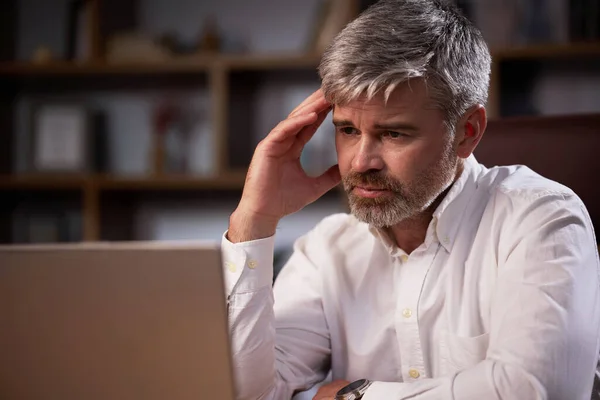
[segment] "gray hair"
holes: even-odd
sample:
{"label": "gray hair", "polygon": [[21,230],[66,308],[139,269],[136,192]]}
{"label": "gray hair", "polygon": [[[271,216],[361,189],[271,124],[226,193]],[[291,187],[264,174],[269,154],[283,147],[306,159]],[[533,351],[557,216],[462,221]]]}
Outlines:
{"label": "gray hair", "polygon": [[383,91],[385,101],[397,86],[414,78],[422,78],[426,83],[429,96],[434,105],[445,113],[447,126],[452,129],[454,125],[471,106],[478,104],[485,104],[487,100],[491,59],[488,48],[480,32],[454,5],[442,0],[381,0],[364,12],[339,33],[324,53],[319,68],[319,72],[325,97],[333,104],[345,104],[366,95],[368,100]]}

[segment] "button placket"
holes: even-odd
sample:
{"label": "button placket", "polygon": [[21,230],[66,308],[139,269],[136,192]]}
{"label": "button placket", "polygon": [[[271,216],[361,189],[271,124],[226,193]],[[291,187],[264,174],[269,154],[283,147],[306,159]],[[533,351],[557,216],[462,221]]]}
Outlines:
{"label": "button placket", "polygon": [[418,265],[418,258],[410,265],[403,265],[398,276],[398,291],[396,331],[400,353],[401,366],[402,374],[405,379],[409,379],[410,374],[410,370],[422,365],[419,361],[422,357],[418,323],[418,319],[416,313],[419,295],[423,282],[423,278]]}
{"label": "button placket", "polygon": [[397,337],[400,353],[401,367],[403,379],[408,380],[427,378],[418,322],[418,309],[419,301],[426,276],[434,261],[437,253],[437,249],[431,248],[423,252],[416,253],[410,257],[410,263],[399,268],[397,291],[398,290],[396,327]]}

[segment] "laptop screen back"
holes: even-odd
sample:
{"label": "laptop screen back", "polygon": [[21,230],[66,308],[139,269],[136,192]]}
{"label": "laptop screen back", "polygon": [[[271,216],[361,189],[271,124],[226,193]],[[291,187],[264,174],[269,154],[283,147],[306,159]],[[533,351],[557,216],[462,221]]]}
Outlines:
{"label": "laptop screen back", "polygon": [[138,243],[134,244],[102,244],[1,248],[0,253],[0,396],[3,400],[55,399],[234,399],[220,252],[216,246],[212,247]]}

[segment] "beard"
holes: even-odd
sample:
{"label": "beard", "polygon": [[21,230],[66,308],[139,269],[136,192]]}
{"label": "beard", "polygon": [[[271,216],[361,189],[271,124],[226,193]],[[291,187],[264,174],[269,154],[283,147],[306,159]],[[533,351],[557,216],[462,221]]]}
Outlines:
{"label": "beard", "polygon": [[[402,182],[379,170],[370,170],[363,173],[351,172],[343,178],[343,185],[348,197],[351,213],[359,220],[378,228],[389,227],[416,216],[430,207],[435,201],[454,181],[458,161],[452,145],[448,144],[441,157],[421,171],[414,180],[407,182]],[[358,186],[376,187],[379,189],[389,191],[384,196],[369,198],[358,196],[352,190]]]}

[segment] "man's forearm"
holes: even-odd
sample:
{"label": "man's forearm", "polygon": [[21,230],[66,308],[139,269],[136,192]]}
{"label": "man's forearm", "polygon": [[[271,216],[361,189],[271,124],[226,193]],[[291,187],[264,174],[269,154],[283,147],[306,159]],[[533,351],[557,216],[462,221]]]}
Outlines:
{"label": "man's forearm", "polygon": [[[517,368],[508,366],[500,361],[484,360],[478,364],[460,372],[457,375],[432,379],[424,379],[412,382],[397,383],[393,382],[374,382],[367,391],[362,400],[379,400],[383,398],[390,400],[404,400],[408,399],[423,400],[470,400],[493,399],[554,399],[549,397],[544,388],[535,384],[535,379],[525,371]],[[573,397],[574,400],[582,397]]]}
{"label": "man's forearm", "polygon": [[225,238],[222,242],[223,257],[228,299],[228,316],[233,366],[235,373],[237,399],[277,398],[275,397],[265,397],[275,386],[275,341],[273,325],[273,297],[272,290],[274,238],[270,237],[262,240],[246,241],[236,244]]}
{"label": "man's forearm", "polygon": [[265,288],[255,293],[248,293],[241,295],[232,294],[229,310],[229,324],[234,368],[236,379],[236,387],[237,399],[257,399],[261,398],[276,399],[271,396],[265,396],[268,392],[273,391],[273,387],[276,381],[275,364],[275,342],[274,331],[272,327],[273,313],[273,304],[271,288]]}
{"label": "man's forearm", "polygon": [[234,243],[246,242],[270,237],[274,235],[279,221],[275,219],[252,214],[241,210],[236,210],[230,217],[229,227],[227,235],[228,240]]}

